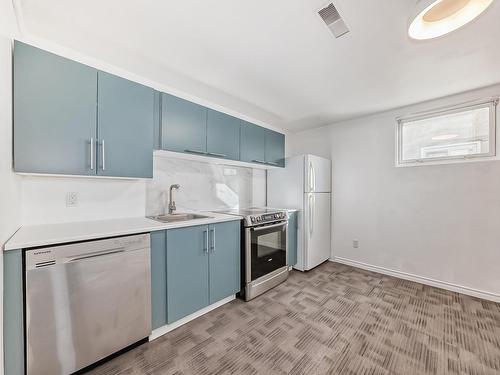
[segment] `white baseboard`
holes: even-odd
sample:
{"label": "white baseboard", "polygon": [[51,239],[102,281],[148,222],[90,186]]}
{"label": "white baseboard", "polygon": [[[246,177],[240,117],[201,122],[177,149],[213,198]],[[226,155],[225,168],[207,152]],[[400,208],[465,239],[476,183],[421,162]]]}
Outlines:
{"label": "white baseboard", "polygon": [[491,292],[483,291],[451,283],[417,275],[373,265],[340,257],[335,257],[329,261],[331,261],[363,269],[370,271],[403,279],[439,288],[491,301],[500,303],[500,295]]}
{"label": "white baseboard", "polygon": [[235,299],[235,295],[232,295],[221,300],[204,308],[181,319],[171,324],[166,325],[158,328],[152,331],[152,333],[149,337],[149,341],[154,340],[163,335],[191,321],[231,301]]}

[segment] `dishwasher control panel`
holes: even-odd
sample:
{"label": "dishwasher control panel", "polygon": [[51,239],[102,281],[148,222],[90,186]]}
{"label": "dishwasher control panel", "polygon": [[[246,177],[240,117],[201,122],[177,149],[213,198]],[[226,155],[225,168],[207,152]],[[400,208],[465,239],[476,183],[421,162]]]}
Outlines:
{"label": "dishwasher control panel", "polygon": [[113,238],[92,240],[75,243],[32,249],[26,251],[26,270],[39,268],[86,259],[96,258],[105,255],[143,249],[150,247],[150,233],[145,234],[133,235]]}

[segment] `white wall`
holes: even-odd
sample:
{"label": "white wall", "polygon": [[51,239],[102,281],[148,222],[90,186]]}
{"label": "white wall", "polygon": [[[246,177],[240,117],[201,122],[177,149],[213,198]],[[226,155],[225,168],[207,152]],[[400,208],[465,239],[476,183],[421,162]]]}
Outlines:
{"label": "white wall", "polygon": [[[100,220],[113,218],[136,217],[145,215],[145,207],[146,197],[144,180],[131,180],[65,177],[22,176],[22,195],[23,199],[22,216],[22,225],[44,224],[81,221]],[[66,196],[67,192],[76,192],[78,196],[78,205],[74,207],[66,207]]]}
{"label": "white wall", "polygon": [[[500,300],[500,161],[490,161],[402,168],[395,168],[395,116],[432,108],[500,94],[500,85],[435,101],[358,119],[339,123],[318,129],[294,134],[290,141],[290,154],[311,153],[332,158],[333,214],[332,256],[342,261],[360,262],[359,266],[380,267],[382,271],[394,271],[418,276],[436,281],[467,288],[474,294],[474,290],[485,292],[485,296]],[[359,249],[352,247],[352,239],[359,239]]]}

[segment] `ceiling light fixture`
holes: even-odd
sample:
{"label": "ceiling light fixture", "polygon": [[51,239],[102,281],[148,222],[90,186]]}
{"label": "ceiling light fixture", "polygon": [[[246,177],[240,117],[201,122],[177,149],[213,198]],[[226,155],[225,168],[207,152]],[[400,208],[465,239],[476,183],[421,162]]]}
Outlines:
{"label": "ceiling light fixture", "polygon": [[419,40],[432,39],[444,35],[457,29],[467,24],[476,18],[490,6],[493,0],[418,0],[410,21],[408,33],[411,38]]}

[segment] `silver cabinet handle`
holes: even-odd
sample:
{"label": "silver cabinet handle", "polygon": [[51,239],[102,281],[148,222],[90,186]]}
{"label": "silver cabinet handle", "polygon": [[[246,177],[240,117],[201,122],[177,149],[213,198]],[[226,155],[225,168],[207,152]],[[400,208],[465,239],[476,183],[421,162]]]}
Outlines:
{"label": "silver cabinet handle", "polygon": [[94,152],[94,140],[93,136],[90,140],[90,170],[94,170],[94,161],[95,157]]}
{"label": "silver cabinet handle", "polygon": [[105,151],[105,141],[104,138],[101,142],[101,147],[102,155],[101,153],[102,168],[103,172],[106,168],[106,164]]}
{"label": "silver cabinet handle", "polygon": [[185,149],[184,151],[188,153],[198,154],[205,155],[208,153],[204,151],[195,150],[191,149]]}
{"label": "silver cabinet handle", "polygon": [[276,166],[280,164],[277,163],[275,162],[267,162],[267,164]]}
{"label": "silver cabinet handle", "polygon": [[208,152],[207,154],[211,156],[221,157],[224,158],[228,156],[225,154],[218,153]]}
{"label": "silver cabinet handle", "polygon": [[207,253],[208,253],[208,230],[204,230],[203,233],[203,251]]}
{"label": "silver cabinet handle", "polygon": [[251,161],[253,162],[261,164],[267,164],[265,161],[259,160],[258,160],[255,159]]}
{"label": "silver cabinet handle", "polygon": [[210,230],[211,232],[211,242],[210,249],[214,254],[215,252],[215,228],[214,228]]}

